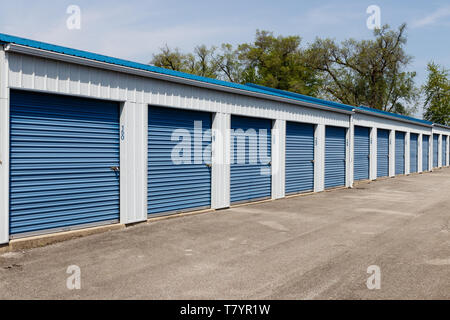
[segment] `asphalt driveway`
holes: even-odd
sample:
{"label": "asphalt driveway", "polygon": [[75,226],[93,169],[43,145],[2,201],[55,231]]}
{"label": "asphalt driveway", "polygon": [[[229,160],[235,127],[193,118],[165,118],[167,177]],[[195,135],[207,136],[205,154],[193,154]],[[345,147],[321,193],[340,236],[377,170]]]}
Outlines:
{"label": "asphalt driveway", "polygon": [[[394,299],[450,299],[450,168],[431,173],[399,177],[361,184],[350,190],[345,189],[238,207],[227,210],[160,221],[73,240],[41,248],[0,255],[0,299],[32,298],[69,299],[119,298],[130,299]],[[67,289],[67,267],[77,265],[81,272],[81,290]],[[369,290],[365,284],[368,278],[367,267],[377,265],[381,273],[380,289]]]}

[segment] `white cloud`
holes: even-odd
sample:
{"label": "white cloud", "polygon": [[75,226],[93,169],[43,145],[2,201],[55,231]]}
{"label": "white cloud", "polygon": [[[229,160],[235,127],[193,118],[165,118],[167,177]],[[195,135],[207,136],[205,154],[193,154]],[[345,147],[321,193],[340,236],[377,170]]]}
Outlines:
{"label": "white cloud", "polygon": [[298,32],[305,40],[312,41],[316,37],[332,37],[340,40],[344,38],[354,37],[357,38],[366,36],[369,30],[366,27],[366,12],[364,6],[359,6],[338,4],[330,4],[326,5],[313,7],[299,15],[289,21],[291,25],[296,25]]}
{"label": "white cloud", "polygon": [[[158,9],[138,8],[126,4],[109,6],[97,4],[92,6],[85,5],[81,6],[81,30],[68,30],[66,26],[67,15],[64,6],[48,11],[39,11],[24,21],[20,21],[0,12],[0,25],[0,32],[7,33],[37,40],[121,58],[139,61],[146,63],[151,60],[152,54],[158,52],[160,48],[167,44],[172,47],[179,47],[183,50],[189,51],[197,44],[220,44],[219,39],[232,39],[239,36],[242,32],[242,28],[238,25],[214,24],[204,21],[187,20],[174,24],[161,15]],[[20,8],[16,7],[10,10],[16,18]],[[32,7],[28,12],[37,8]]]}
{"label": "white cloud", "polygon": [[[419,19],[413,22],[412,25],[413,28],[418,28],[430,25],[434,25],[442,21],[443,18],[450,18],[450,6],[446,7],[441,8],[421,19]],[[450,22],[448,21],[450,20],[446,19],[446,23]]]}

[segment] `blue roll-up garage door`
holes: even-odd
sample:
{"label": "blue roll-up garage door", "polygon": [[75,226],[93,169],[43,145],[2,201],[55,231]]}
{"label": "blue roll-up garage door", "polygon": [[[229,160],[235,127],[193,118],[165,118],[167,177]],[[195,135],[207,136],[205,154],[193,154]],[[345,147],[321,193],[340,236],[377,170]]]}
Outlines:
{"label": "blue roll-up garage door", "polygon": [[119,167],[120,152],[119,139],[119,105],[112,102],[36,93],[11,91],[10,114],[10,234],[40,233],[95,224],[101,224],[119,220],[119,172],[112,170]]}
{"label": "blue roll-up garage door", "polygon": [[156,107],[150,106],[148,116],[148,215],[173,213],[211,207],[211,170],[210,166],[211,160],[211,113]]}
{"label": "blue roll-up garage door", "polygon": [[325,188],[329,188],[341,186],[345,186],[346,176],[346,128],[328,126],[326,127],[325,148]]}
{"label": "blue roll-up garage door", "polygon": [[231,176],[230,197],[232,203],[249,201],[271,197],[271,134],[272,120],[236,116],[232,116],[231,121]]}
{"label": "blue roll-up garage door", "polygon": [[385,177],[389,176],[389,130],[379,129],[377,131],[377,177]]}
{"label": "blue roll-up garage door", "polygon": [[395,170],[396,175],[404,174],[405,172],[405,133],[403,132],[396,132],[395,135]]}
{"label": "blue roll-up garage door", "polygon": [[442,157],[442,166],[447,166],[446,159],[446,153],[447,147],[446,149],[447,143],[447,136],[444,136],[443,134],[442,139],[442,153],[441,151]]}
{"label": "blue roll-up garage door", "polygon": [[435,134],[433,136],[433,168],[437,168],[438,167],[438,163],[439,145],[439,135]]}
{"label": "blue roll-up garage door", "polygon": [[419,135],[417,134],[411,133],[410,136],[410,172],[413,173],[418,172],[418,139]]}
{"label": "blue roll-up garage door", "polygon": [[314,125],[310,124],[297,123],[293,122],[287,122],[286,127],[286,193],[295,193],[313,191],[314,185]]}
{"label": "blue roll-up garage door", "polygon": [[427,135],[423,135],[422,138],[422,171],[428,171],[429,169],[429,136]]}
{"label": "blue roll-up garage door", "polygon": [[354,131],[354,180],[360,180],[369,179],[369,173],[370,151],[370,129],[366,127],[355,126]]}

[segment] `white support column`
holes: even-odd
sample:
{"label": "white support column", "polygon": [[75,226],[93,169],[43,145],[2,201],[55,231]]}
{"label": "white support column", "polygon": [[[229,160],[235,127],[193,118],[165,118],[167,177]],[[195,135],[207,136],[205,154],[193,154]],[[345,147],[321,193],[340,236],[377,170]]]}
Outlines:
{"label": "white support column", "polygon": [[438,139],[438,166],[439,168],[442,167],[442,134],[439,134]]}
{"label": "white support column", "polygon": [[7,57],[4,51],[0,48],[0,244],[9,243],[9,97],[8,74],[8,64]]}
{"label": "white support column", "polygon": [[286,120],[273,120],[272,139],[272,199],[279,199],[285,197],[285,160],[286,146]]}
{"label": "white support column", "polygon": [[120,166],[121,170],[120,179],[120,223],[125,224],[134,223],[147,220],[147,213],[148,151],[148,105],[129,101],[122,104],[120,120],[121,139],[120,148]]}
{"label": "white support column", "polygon": [[407,132],[405,135],[405,174],[410,174],[410,132]]}
{"label": "white support column", "polygon": [[391,177],[395,176],[395,130],[391,130],[389,136],[389,176]]}
{"label": "white support column", "polygon": [[314,155],[315,159],[314,166],[314,192],[324,191],[325,167],[325,125],[320,124],[315,126],[315,144]]}
{"label": "white support column", "polygon": [[431,171],[432,171],[433,167],[433,133],[432,131],[429,137],[429,166],[428,170]]}
{"label": "white support column", "polygon": [[450,166],[449,157],[450,159],[449,151],[450,143],[449,139],[450,141],[450,136],[447,136],[447,146],[446,151],[447,149],[446,154],[447,162],[447,166]]}
{"label": "white support column", "polygon": [[377,177],[377,128],[371,128],[370,133],[370,162],[369,169],[370,174],[369,176],[370,180],[375,180]]}
{"label": "white support column", "polygon": [[212,158],[211,207],[215,209],[229,208],[230,204],[230,159],[231,151],[230,138],[231,118],[230,114],[220,113],[215,113],[213,117],[212,132]]}
{"label": "white support column", "polygon": [[423,140],[423,135],[424,134],[420,133],[418,139],[418,171],[419,173],[424,171],[422,167],[423,167]]}
{"label": "white support column", "polygon": [[346,187],[350,187],[351,188],[353,187],[354,179],[354,120],[353,115],[350,115],[349,120],[349,128],[347,131],[346,138],[347,142],[346,155]]}

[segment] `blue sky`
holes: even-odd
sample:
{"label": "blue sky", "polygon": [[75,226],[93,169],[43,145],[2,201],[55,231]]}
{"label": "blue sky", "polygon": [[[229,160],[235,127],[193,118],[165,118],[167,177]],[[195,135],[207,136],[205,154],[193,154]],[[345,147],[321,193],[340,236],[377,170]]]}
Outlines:
{"label": "blue sky", "polygon": [[[378,5],[381,10],[381,23],[397,27],[405,21],[408,25],[408,37],[407,52],[414,57],[411,69],[418,72],[417,83],[422,84],[426,78],[426,64],[430,59],[450,69],[450,2],[442,0],[419,1],[395,0],[383,1],[377,0],[305,1],[301,0],[257,1],[253,0],[239,1],[192,0],[188,1],[163,0],[139,1],[132,0],[124,1],[108,0],[87,1],[81,0],[59,1],[39,0],[31,1],[20,0],[10,1],[2,0],[0,15],[0,32],[34,39],[146,63],[151,59],[153,53],[166,44],[189,52],[196,44],[219,45],[224,42],[235,44],[253,40],[256,29],[267,30],[283,35],[301,35],[304,44],[313,41],[315,37],[328,37],[341,40],[351,37],[358,39],[370,38],[372,33],[366,26],[367,15],[366,8],[370,5]],[[66,12],[67,7],[72,4],[81,7],[81,30],[67,30],[66,21],[69,16]]]}

